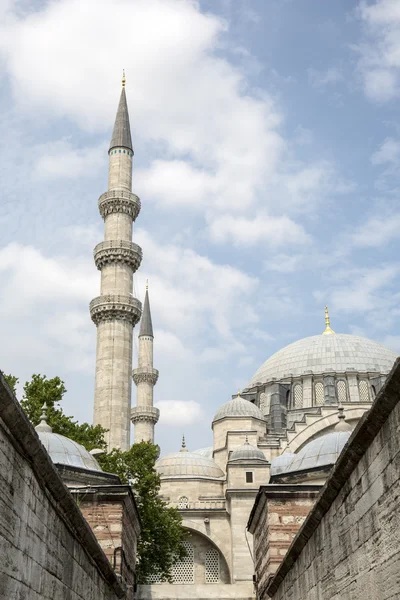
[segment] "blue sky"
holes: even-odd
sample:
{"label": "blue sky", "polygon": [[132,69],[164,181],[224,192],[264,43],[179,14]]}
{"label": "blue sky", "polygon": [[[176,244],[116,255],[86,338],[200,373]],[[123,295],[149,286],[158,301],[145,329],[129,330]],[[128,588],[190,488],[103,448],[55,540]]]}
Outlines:
{"label": "blue sky", "polygon": [[184,431],[190,449],[211,443],[211,420],[218,407],[247,383],[260,364],[278,349],[299,338],[320,333],[324,328],[323,307],[328,303],[334,330],[374,338],[400,351],[398,242],[400,237],[399,192],[400,142],[400,1],[388,0],[373,2],[290,0],[128,0],[63,0],[48,2],[0,0],[0,144],[1,206],[0,277],[1,369],[26,379],[35,372],[61,376],[66,382],[65,410],[82,421],[92,419],[96,330],[89,317],[88,302],[99,293],[99,275],[92,260],[92,249],[104,236],[96,199],[107,188],[107,150],[118,101],[122,67],[127,71],[127,90],[135,152],[133,189],[142,199],[142,211],[135,225],[134,240],[143,247],[144,259],[134,283],[138,295],[143,298],[145,279],[149,279],[155,336],[155,365],[161,372],[154,396],[162,414],[156,435],[164,453],[178,448]]}

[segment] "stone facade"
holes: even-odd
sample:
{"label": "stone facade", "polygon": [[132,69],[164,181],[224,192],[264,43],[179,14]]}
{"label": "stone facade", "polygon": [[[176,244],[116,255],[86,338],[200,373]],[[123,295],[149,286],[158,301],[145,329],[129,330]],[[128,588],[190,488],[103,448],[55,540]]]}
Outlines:
{"label": "stone facade", "polygon": [[0,374],[0,475],[1,483],[0,506],[0,598],[6,600],[25,598],[31,600],[113,600],[126,597],[124,588],[71,495],[63,483],[56,469],[20,406]]}
{"label": "stone facade", "polygon": [[[275,600],[301,600],[305,598],[319,600],[353,600],[358,597],[367,600],[386,600],[398,598],[400,586],[400,362],[398,360],[372,407],[360,422],[338,460],[316,503],[298,533],[273,579],[265,586],[260,588],[258,596],[261,600],[271,597]],[[265,525],[254,530],[256,552],[262,552],[263,541],[266,535]],[[256,553],[256,565],[262,565],[262,560]],[[261,571],[256,577],[261,580]]]}

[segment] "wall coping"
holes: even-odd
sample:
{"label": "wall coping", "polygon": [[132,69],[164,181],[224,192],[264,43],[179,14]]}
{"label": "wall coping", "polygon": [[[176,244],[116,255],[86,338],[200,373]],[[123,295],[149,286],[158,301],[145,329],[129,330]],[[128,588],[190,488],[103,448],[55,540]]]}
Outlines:
{"label": "wall coping", "polygon": [[295,562],[333,503],[368,448],[388,418],[390,414],[400,400],[400,358],[397,358],[385,383],[375,399],[370,409],[361,419],[348,441],[339,457],[316,502],[293,541],[286,555],[275,574],[266,588],[267,593],[271,598],[278,589]]}
{"label": "wall coping", "polygon": [[80,544],[104,580],[119,598],[124,598],[126,594],[117,576],[88,524],[67,488],[63,482],[47,452],[41,442],[37,433],[28,419],[18,401],[7,384],[2,373],[0,371],[0,417],[11,434],[10,439],[15,449],[30,465],[41,487],[46,489],[49,493],[53,508],[68,528],[71,533]]}

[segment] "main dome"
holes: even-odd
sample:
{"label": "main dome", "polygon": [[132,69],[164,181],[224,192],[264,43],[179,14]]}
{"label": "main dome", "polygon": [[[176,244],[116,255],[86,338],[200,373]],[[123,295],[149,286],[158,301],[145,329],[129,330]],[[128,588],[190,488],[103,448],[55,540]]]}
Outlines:
{"label": "main dome", "polygon": [[291,377],[296,377],[306,374],[321,374],[331,371],[342,373],[349,371],[361,373],[375,372],[386,375],[391,369],[397,356],[395,352],[377,342],[357,336],[346,334],[333,334],[331,335],[318,335],[305,338],[291,344],[277,352],[262,364],[250,381],[248,387],[252,387],[258,383],[266,383],[274,379],[281,380]]}

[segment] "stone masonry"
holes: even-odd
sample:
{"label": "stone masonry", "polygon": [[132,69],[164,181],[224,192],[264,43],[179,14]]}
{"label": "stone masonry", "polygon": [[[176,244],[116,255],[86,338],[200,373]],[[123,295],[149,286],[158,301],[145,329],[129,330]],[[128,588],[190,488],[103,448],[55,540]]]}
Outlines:
{"label": "stone masonry", "polygon": [[133,283],[133,274],[140,265],[142,254],[141,248],[132,241],[132,225],[140,211],[140,200],[132,191],[132,164],[133,152],[125,88],[125,78],[123,78],[123,85],[109,152],[109,166],[108,191],[99,197],[99,211],[104,220],[104,240],[94,248],[94,257],[97,268],[101,271],[101,295],[93,300],[90,305],[91,317],[97,328],[96,372],[94,406],[94,424],[99,424],[109,430],[105,437],[109,448],[120,448],[125,451],[129,448],[130,437],[131,383],[133,328],[139,320],[141,313],[141,303],[132,295]]}
{"label": "stone masonry", "polygon": [[125,591],[90,528],[63,482],[36,433],[0,373],[0,557],[0,600],[114,600],[125,597]]}
{"label": "stone masonry", "polygon": [[[281,565],[269,585],[258,591],[260,600],[271,597],[275,600],[355,600],[396,600],[400,594],[400,361],[398,358],[392,371],[369,412],[362,419],[345,447],[317,501],[297,535]],[[265,529],[257,528],[255,532],[256,547],[263,548],[259,538],[266,535]],[[260,563],[257,555],[256,564]]]}

